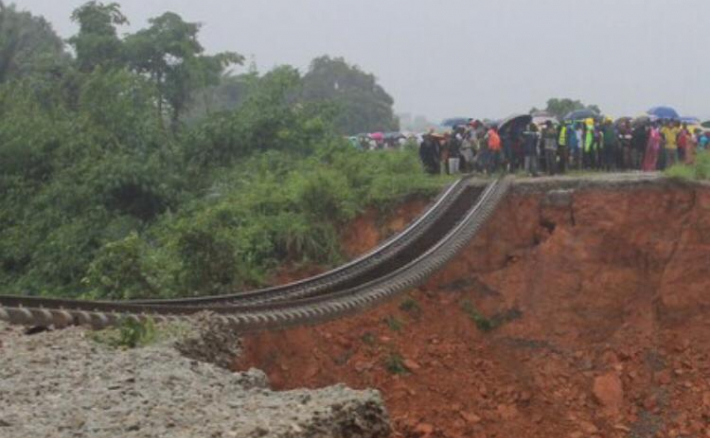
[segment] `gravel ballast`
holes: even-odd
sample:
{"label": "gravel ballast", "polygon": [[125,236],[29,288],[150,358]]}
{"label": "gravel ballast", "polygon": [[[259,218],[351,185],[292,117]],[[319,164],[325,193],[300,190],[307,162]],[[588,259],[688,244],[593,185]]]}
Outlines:
{"label": "gravel ballast", "polygon": [[96,343],[84,329],[70,329],[25,336],[19,328],[10,328],[0,322],[0,438],[153,437],[289,437],[349,437],[376,438],[389,436],[388,417],[377,391],[355,391],[339,386],[313,391],[274,392],[268,389],[267,377],[261,372],[233,373],[214,365],[186,358],[168,344],[124,351]]}

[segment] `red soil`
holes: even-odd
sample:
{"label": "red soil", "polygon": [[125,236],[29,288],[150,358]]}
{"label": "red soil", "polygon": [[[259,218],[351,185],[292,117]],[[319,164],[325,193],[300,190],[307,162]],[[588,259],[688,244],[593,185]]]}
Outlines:
{"label": "red soil", "polygon": [[[245,354],[236,368],[257,367],[267,372],[275,389],[314,388],[340,383],[356,388],[380,388],[392,418],[396,437],[710,437],[710,274],[710,190],[676,189],[576,192],[571,206],[553,207],[543,194],[510,197],[468,248],[424,287],[367,314],[316,327],[253,336],[245,340]],[[487,333],[481,332],[465,310],[473,308],[485,316],[507,315],[501,326]],[[401,356],[409,373],[395,375],[387,369],[388,359]],[[365,234],[376,227],[374,221],[357,223]]]}

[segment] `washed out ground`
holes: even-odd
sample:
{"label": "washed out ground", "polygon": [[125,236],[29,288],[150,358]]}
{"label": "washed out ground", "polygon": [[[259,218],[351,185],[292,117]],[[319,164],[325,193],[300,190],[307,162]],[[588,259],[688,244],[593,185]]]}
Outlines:
{"label": "washed out ground", "polygon": [[[234,368],[255,367],[266,371],[275,389],[318,388],[342,382],[353,388],[377,388],[383,393],[397,437],[710,437],[710,251],[710,188],[660,182],[622,188],[583,188],[573,191],[517,190],[463,253],[424,287],[366,314],[316,327],[253,336],[245,339],[244,353]],[[374,211],[357,221],[346,242],[354,255],[365,250],[418,214],[425,205],[419,200],[394,213],[398,223],[380,219]]]}

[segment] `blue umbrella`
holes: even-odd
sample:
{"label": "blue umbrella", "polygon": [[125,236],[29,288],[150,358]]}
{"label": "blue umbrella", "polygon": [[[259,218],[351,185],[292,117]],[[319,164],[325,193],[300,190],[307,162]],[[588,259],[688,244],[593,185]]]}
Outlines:
{"label": "blue umbrella", "polygon": [[678,120],[680,117],[678,112],[674,109],[670,107],[660,106],[649,109],[646,113],[659,119],[669,119]]}
{"label": "blue umbrella", "polygon": [[582,109],[580,110],[572,111],[564,117],[564,121],[570,121],[585,120],[590,118],[595,119],[599,117],[599,114],[595,111],[591,109]]}

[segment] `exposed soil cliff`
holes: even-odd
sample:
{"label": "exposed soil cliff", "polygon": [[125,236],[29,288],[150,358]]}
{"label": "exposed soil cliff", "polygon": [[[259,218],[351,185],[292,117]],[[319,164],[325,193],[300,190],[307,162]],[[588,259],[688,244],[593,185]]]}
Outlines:
{"label": "exposed soil cliff", "polygon": [[710,202],[710,189],[661,183],[624,189],[537,190],[511,195],[486,227],[457,260],[417,291],[370,313],[321,326],[247,338],[239,368],[256,367],[265,371],[277,389],[318,388],[340,382],[355,388],[373,387],[383,391],[398,437],[596,437],[710,436]]}

